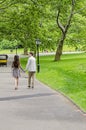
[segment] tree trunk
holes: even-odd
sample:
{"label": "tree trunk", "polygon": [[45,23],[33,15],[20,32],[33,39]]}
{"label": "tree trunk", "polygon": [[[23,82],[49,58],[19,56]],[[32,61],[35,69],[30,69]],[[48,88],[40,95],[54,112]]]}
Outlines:
{"label": "tree trunk", "polygon": [[24,55],[28,55],[28,47],[25,46],[24,49]]}
{"label": "tree trunk", "polygon": [[56,52],[54,61],[59,61],[61,58],[63,47],[64,42],[65,38],[65,37],[64,33],[63,35],[59,41],[58,46]]}
{"label": "tree trunk", "polygon": [[72,17],[73,17],[74,11],[75,0],[71,0],[71,8],[69,16],[65,25],[65,27],[60,21],[60,16],[61,10],[61,6],[59,7],[57,17],[57,24],[60,30],[61,30],[62,36],[60,40],[59,41],[58,46],[56,51],[55,60],[55,61],[59,61],[61,57],[63,48],[64,40],[65,40],[68,29],[69,29]]}

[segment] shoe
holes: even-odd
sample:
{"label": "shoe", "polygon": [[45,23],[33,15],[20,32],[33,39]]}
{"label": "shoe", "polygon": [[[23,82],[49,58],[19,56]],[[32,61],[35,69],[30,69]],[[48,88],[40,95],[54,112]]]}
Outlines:
{"label": "shoe", "polygon": [[18,88],[15,88],[16,91]]}
{"label": "shoe", "polygon": [[34,87],[35,86],[32,86],[32,90]]}
{"label": "shoe", "polygon": [[30,88],[30,86],[27,87]]}

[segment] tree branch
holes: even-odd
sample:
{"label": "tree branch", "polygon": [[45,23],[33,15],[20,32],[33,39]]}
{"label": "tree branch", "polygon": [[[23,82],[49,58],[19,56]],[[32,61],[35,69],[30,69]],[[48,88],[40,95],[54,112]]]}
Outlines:
{"label": "tree branch", "polygon": [[60,9],[58,10],[57,19],[57,24],[59,28],[60,28],[63,33],[65,32],[65,28],[64,27],[59,20],[60,14]]}
{"label": "tree branch", "polygon": [[72,17],[74,13],[75,1],[76,0],[71,0],[72,2],[72,3],[71,7],[72,5],[69,17],[67,23],[65,27],[65,32],[67,32],[68,28],[69,28]]}

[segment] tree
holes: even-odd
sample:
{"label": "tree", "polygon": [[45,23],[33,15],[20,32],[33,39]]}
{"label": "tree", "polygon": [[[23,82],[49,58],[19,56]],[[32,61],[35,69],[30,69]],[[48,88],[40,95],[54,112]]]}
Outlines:
{"label": "tree", "polygon": [[[33,0],[26,0],[28,1],[23,0],[19,1],[20,0],[13,0],[16,2],[7,8],[3,7],[4,11],[2,18],[3,20],[1,21],[2,23],[0,27],[1,28],[1,32],[6,38],[14,40],[17,39],[15,40],[21,41],[22,46],[23,44],[24,50],[24,54],[25,54],[29,53],[26,51],[28,51],[28,47],[33,48],[32,45],[35,45],[33,41],[35,41],[36,36],[38,33],[37,27],[39,22],[39,13],[38,13],[40,9],[36,4],[36,1],[35,4]],[[7,1],[3,1],[3,5],[7,4],[5,2]],[[13,2],[11,0],[9,1]]]}
{"label": "tree", "polygon": [[[75,7],[75,0],[71,0],[71,6],[70,7],[71,9],[70,9],[69,17],[67,18],[67,22],[64,25],[61,23],[61,21],[60,21],[61,8],[62,8],[62,5],[60,4],[58,8],[58,14],[57,14],[57,24],[59,28],[61,30],[61,37],[59,41],[58,46],[56,51],[56,55],[55,55],[55,61],[57,61],[60,60],[60,58],[62,54],[62,50],[63,50],[64,39],[65,40],[67,34],[67,31],[68,31],[69,27],[70,27],[71,19],[72,19],[74,13],[74,7]],[[66,1],[65,2],[66,2]],[[65,4],[66,4],[66,3]]]}
{"label": "tree", "polygon": [[[33,51],[36,51],[35,39],[39,38],[42,44],[40,46],[41,50],[50,49],[50,50],[54,49],[56,50],[55,61],[60,60],[62,54],[64,43],[68,43],[67,42],[71,45],[72,42],[75,46],[75,42],[77,46],[78,41],[78,37],[82,40],[84,37],[83,44],[85,43],[85,32],[82,36],[81,31],[83,27],[84,29],[84,33],[86,29],[85,28],[83,22],[85,19],[83,15],[85,15],[86,13],[85,9],[84,11],[83,9],[83,14],[81,11],[86,2],[85,1],[81,2],[81,0],[78,0],[75,4],[75,0],[53,0],[55,1],[47,0],[22,0],[2,0],[2,3],[0,3],[0,11],[1,9],[0,16],[0,34],[1,38],[10,40],[14,41],[13,40],[21,41],[20,42],[24,48],[24,53],[28,54],[27,53],[28,48]],[[78,24],[77,19],[78,17],[78,21],[80,21],[80,17],[82,20],[82,24],[81,21],[79,26],[79,23]],[[75,33],[76,30],[80,30],[80,34]],[[56,12],[58,9],[57,18],[57,23],[56,20]],[[76,3],[78,3],[77,6],[76,8]],[[74,15],[76,16],[75,20],[74,17]],[[77,16],[75,14],[77,12]],[[77,25],[77,27],[75,26],[73,25]],[[76,12],[74,11],[77,10]],[[57,46],[57,51],[56,49]],[[80,8],[81,6],[81,10]]]}
{"label": "tree", "polygon": [[[66,1],[68,0],[63,0],[62,2],[58,2],[58,8],[57,19],[57,23],[58,27],[61,31],[61,36],[58,43],[56,51],[55,58],[54,60],[57,61],[59,61],[61,58],[63,48],[64,42],[65,39],[69,29],[72,22],[72,17],[73,19],[74,14],[84,9],[83,7],[84,5],[85,4],[80,2],[82,1],[77,2],[74,0],[68,1],[70,0]],[[81,9],[79,9],[79,8],[81,4]],[[75,10],[78,9],[78,11]]]}

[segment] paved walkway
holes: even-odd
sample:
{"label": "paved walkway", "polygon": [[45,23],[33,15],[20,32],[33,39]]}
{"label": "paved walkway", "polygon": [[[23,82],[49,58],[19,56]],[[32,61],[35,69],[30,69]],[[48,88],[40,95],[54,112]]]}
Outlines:
{"label": "paved walkway", "polygon": [[19,88],[18,90],[14,90],[14,81],[11,75],[11,69],[10,64],[11,66],[11,61],[9,58],[9,62],[8,67],[0,67],[0,130],[86,130],[86,115],[85,115],[68,100],[60,94],[59,93],[52,90],[50,88],[36,80],[35,81],[35,87],[33,90],[27,88],[27,77],[22,71],[20,81]]}

